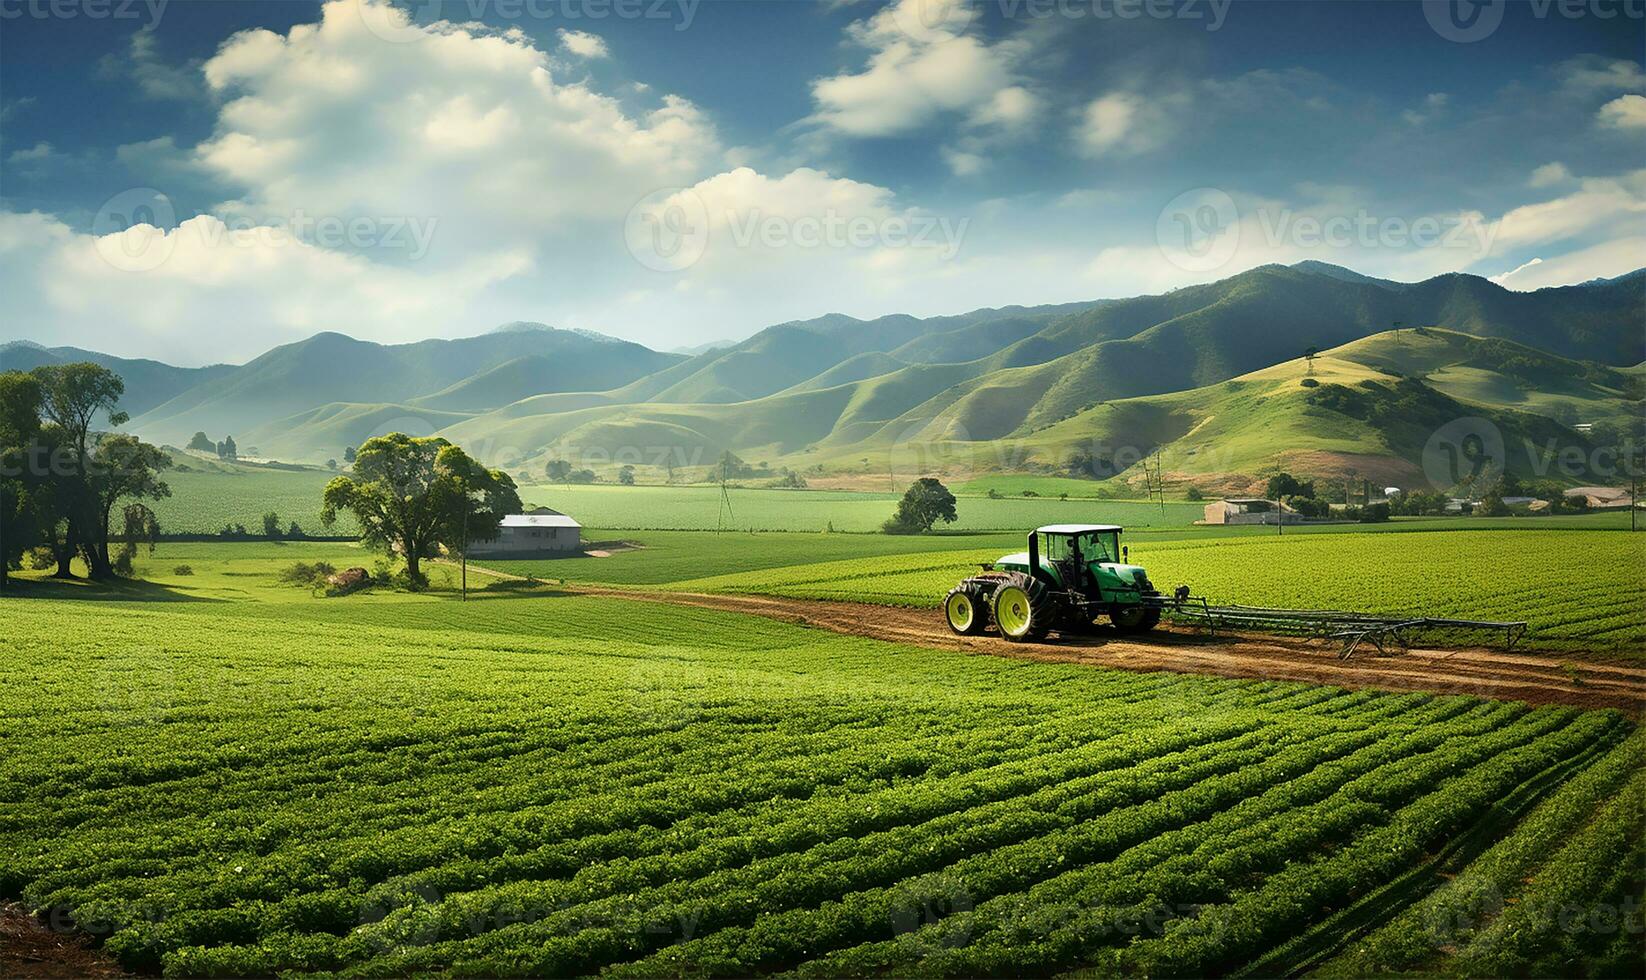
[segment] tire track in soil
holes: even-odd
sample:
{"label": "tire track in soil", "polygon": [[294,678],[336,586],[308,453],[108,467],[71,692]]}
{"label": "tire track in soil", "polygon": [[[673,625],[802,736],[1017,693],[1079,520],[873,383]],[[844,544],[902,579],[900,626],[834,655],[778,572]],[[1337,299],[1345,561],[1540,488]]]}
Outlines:
{"label": "tire track in soil", "polygon": [[938,610],[739,594],[677,592],[566,585],[565,593],[667,603],[749,614],[845,634],[922,647],[1050,662],[1082,664],[1140,672],[1166,671],[1248,679],[1280,680],[1345,687],[1461,695],[1588,708],[1614,708],[1638,720],[1646,713],[1646,668],[1623,662],[1576,660],[1534,653],[1512,653],[1478,647],[1439,649],[1418,648],[1382,655],[1362,651],[1349,661],[1338,660],[1336,644],[1289,637],[1223,634],[1215,637],[1189,629],[1163,625],[1145,638],[1122,637],[1100,626],[1092,634],[1039,643],[1010,643],[996,636],[962,637],[951,633]]}

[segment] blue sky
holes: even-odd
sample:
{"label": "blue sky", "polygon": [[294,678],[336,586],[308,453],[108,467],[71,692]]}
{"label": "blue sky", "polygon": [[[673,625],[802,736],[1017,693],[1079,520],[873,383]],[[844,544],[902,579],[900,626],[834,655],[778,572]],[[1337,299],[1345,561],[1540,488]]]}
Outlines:
{"label": "blue sky", "polygon": [[769,323],[824,314],[937,313],[1155,292],[1269,263],[1317,259],[1404,281],[1465,270],[1522,290],[1620,274],[1645,264],[1646,2],[1267,2],[1170,0],[900,0],[896,4],[661,0],[341,0],[331,4],[96,0],[84,7],[0,0],[0,279],[7,322],[0,334],[188,363],[238,359],[325,328],[386,342],[471,334],[513,319],[589,328],[664,348],[747,334]]}

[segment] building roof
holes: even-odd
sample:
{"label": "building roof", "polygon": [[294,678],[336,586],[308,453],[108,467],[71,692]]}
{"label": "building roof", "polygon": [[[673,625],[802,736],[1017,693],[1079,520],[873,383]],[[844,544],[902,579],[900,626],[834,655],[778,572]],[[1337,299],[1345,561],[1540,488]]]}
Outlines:
{"label": "building roof", "polygon": [[1037,533],[1066,534],[1077,534],[1091,532],[1100,532],[1123,531],[1122,527],[1117,525],[1101,524],[1057,524],[1044,526],[1037,529]]}
{"label": "building roof", "polygon": [[1629,491],[1621,488],[1590,486],[1572,488],[1565,491],[1566,496],[1590,496],[1605,499],[1621,499],[1629,496]]}
{"label": "building roof", "polygon": [[535,514],[531,515],[505,515],[500,522],[500,527],[568,527],[581,528],[580,523],[568,516],[557,514]]}

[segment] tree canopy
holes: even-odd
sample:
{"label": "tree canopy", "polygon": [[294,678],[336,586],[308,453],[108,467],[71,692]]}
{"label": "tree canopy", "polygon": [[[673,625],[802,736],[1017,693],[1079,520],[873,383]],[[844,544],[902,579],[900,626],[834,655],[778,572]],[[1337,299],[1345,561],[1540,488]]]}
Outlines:
{"label": "tree canopy", "polygon": [[883,528],[887,533],[923,533],[929,531],[938,520],[953,523],[957,518],[955,496],[936,478],[919,478],[911,485],[899,503],[896,514],[884,523]]}
{"label": "tree canopy", "polygon": [[329,528],[341,510],[354,513],[362,529],[362,541],[369,546],[401,554],[406,559],[408,576],[416,583],[424,582],[419,560],[438,555],[441,545],[456,551],[470,542],[495,537],[501,516],[522,510],[514,480],[503,471],[487,469],[447,440],[437,437],[417,438],[398,432],[368,440],[356,453],[353,475],[333,478],[323,492],[321,518]]}
{"label": "tree canopy", "polygon": [[[86,362],[41,366],[30,372],[0,372],[0,515],[0,564],[10,568],[28,548],[50,548],[60,577],[69,577],[73,558],[81,556],[94,579],[115,575],[109,548],[109,524],[121,500],[159,499],[171,493],[158,474],[172,463],[167,454],[133,436],[97,431],[99,423],[117,426],[126,422],[127,414],[116,407],[125,385],[118,375],[104,367]],[[157,523],[139,514],[135,523],[150,534],[157,532]]]}

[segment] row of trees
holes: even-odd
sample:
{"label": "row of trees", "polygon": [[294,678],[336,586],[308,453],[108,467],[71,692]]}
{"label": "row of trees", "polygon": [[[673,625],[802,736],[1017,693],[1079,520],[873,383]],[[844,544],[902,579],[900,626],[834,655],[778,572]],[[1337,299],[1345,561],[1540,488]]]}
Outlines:
{"label": "row of trees", "polygon": [[[81,362],[39,367],[30,372],[0,371],[0,587],[25,552],[45,548],[56,566],[56,577],[72,577],[71,561],[81,557],[93,579],[113,578],[119,566],[129,567],[138,540],[154,541],[159,531],[158,521],[143,501],[168,497],[171,491],[159,475],[172,464],[169,455],[133,436],[96,430],[98,422],[117,428],[129,417],[116,407],[125,387],[119,375],[97,364]],[[119,507],[125,547],[111,555],[109,529]]]}
{"label": "row of trees", "polygon": [[203,452],[214,452],[220,459],[232,461],[238,459],[238,448],[232,436],[226,436],[223,441],[215,442],[203,431],[197,431],[191,438],[187,446],[188,449]]}

